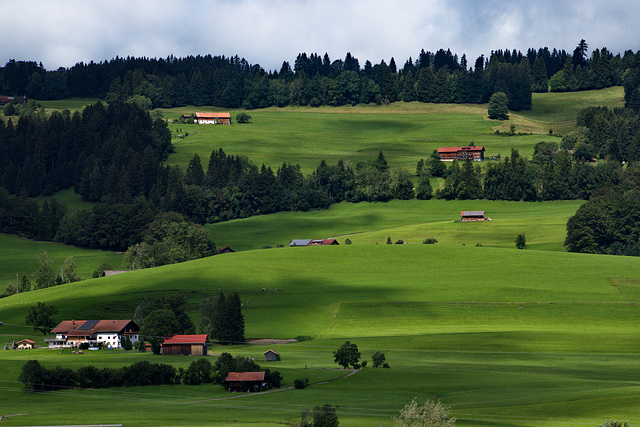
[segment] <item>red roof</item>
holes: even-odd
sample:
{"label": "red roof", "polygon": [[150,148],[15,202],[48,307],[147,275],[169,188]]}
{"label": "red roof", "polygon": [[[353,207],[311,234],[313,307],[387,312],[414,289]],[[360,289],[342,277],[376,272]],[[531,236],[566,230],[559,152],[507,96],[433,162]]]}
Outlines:
{"label": "red roof", "polygon": [[171,344],[205,344],[208,337],[205,333],[200,335],[175,335],[165,339],[162,345]]}
{"label": "red roof", "polygon": [[195,115],[197,119],[203,118],[204,119],[216,119],[223,118],[230,119],[231,117],[230,113],[218,113],[200,112],[196,112]]}
{"label": "red roof", "polygon": [[123,320],[109,320],[89,321],[94,323],[92,327],[88,327],[91,323],[85,327],[82,326],[88,322],[84,320],[78,321],[63,321],[51,331],[54,333],[59,333],[66,334],[70,336],[87,336],[97,332],[121,332],[130,325],[132,329],[137,331],[138,326],[129,319]]}
{"label": "red roof", "polygon": [[438,150],[439,153],[456,153],[459,151],[483,151],[485,147],[481,146],[459,146],[457,147],[439,147]]}
{"label": "red roof", "polygon": [[52,330],[52,333],[66,333],[72,330],[77,328],[86,322],[85,320],[76,321],[74,320],[69,321],[67,320],[68,321],[63,321]]}
{"label": "red roof", "polygon": [[28,339],[24,339],[22,340],[17,342],[16,344],[25,343],[35,344],[35,341],[33,341]]}
{"label": "red roof", "polygon": [[265,375],[264,370],[259,372],[229,372],[227,377],[226,377],[225,381],[230,382],[253,381],[264,381]]}

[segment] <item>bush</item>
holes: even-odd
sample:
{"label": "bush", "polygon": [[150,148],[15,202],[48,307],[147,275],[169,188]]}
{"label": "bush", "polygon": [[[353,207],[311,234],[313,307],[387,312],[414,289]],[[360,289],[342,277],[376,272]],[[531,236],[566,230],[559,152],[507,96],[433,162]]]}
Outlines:
{"label": "bush", "polygon": [[132,350],[133,348],[133,344],[129,336],[125,336],[125,337],[123,341],[122,346],[124,350]]}
{"label": "bush", "polygon": [[242,112],[243,113],[238,113],[236,117],[236,122],[241,124],[246,123],[250,123],[252,118],[251,117],[249,114]]}
{"label": "bush", "polygon": [[303,379],[298,379],[294,380],[294,387],[297,389],[303,389],[307,386],[309,385],[309,381],[306,377],[303,381]]}
{"label": "bush", "polygon": [[438,242],[439,241],[435,238],[425,238],[422,243],[425,244],[434,244]]}
{"label": "bush", "polygon": [[385,354],[379,351],[375,353],[372,356],[373,367],[376,368],[380,367],[385,361],[386,359]]}
{"label": "bush", "polygon": [[348,238],[346,238],[345,241],[345,245],[349,245],[352,244],[352,241]]}
{"label": "bush", "polygon": [[395,244],[404,244],[405,242],[401,239],[397,241],[396,240]]}

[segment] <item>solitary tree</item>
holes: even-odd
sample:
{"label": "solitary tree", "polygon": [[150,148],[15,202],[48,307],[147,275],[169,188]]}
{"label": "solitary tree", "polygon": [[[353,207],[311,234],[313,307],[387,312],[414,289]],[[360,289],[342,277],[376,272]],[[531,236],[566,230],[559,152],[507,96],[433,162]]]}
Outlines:
{"label": "solitary tree", "polygon": [[356,344],[352,344],[347,340],[338,350],[334,352],[334,361],[345,369],[346,369],[351,365],[354,369],[358,369],[360,367],[359,362],[361,355]]}
{"label": "solitary tree", "polygon": [[527,243],[526,242],[526,237],[524,233],[520,233],[522,234],[518,234],[515,240],[516,247],[519,249],[527,249],[528,247]]}
{"label": "solitary tree", "polygon": [[491,97],[489,101],[488,110],[488,115],[490,119],[503,120],[509,120],[508,109],[508,99],[506,94],[502,92],[495,92]]}
{"label": "solitary tree", "polygon": [[415,398],[401,410],[398,416],[393,417],[394,427],[416,427],[421,426],[428,427],[450,427],[455,425],[455,418],[450,417],[450,408],[445,406],[439,401],[434,401],[428,400],[422,405],[418,405],[417,401]]}
{"label": "solitary tree", "polygon": [[376,368],[382,366],[386,359],[385,354],[379,351],[372,355],[372,357],[373,367]]}
{"label": "solitary tree", "polygon": [[313,421],[312,424],[308,424],[309,415],[307,412],[305,421],[305,412],[303,412],[302,417],[302,422],[307,424],[300,424],[303,425],[318,427],[339,427],[339,420],[335,407],[329,404],[325,404],[323,405],[314,407],[312,414]]}
{"label": "solitary tree", "polygon": [[46,335],[51,332],[51,331],[56,324],[52,317],[54,315],[58,313],[57,307],[51,305],[47,306],[44,302],[37,302],[36,306],[31,306],[25,320],[26,325],[32,325],[35,331],[39,331]]}
{"label": "solitary tree", "polygon": [[40,263],[40,268],[33,274],[35,281],[35,289],[40,289],[49,287],[55,285],[55,274],[53,268],[52,261],[47,252],[43,252],[45,253],[40,254],[35,257]]}

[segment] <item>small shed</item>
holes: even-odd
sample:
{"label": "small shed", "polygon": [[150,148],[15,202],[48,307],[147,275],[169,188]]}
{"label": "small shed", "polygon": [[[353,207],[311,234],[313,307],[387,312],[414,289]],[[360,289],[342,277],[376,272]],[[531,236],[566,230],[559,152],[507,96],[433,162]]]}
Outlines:
{"label": "small shed", "polygon": [[266,388],[265,373],[263,370],[258,372],[229,372],[225,380],[225,386],[229,391],[250,392],[261,392],[265,386]]}
{"label": "small shed", "polygon": [[269,350],[264,353],[263,352],[264,357],[264,361],[278,361],[280,360],[280,356],[279,353],[271,349],[269,349]]}
{"label": "small shed", "polygon": [[24,339],[15,343],[16,348],[20,350],[23,349],[33,349],[35,345],[35,341],[33,341],[28,339]]}
{"label": "small shed", "polygon": [[218,249],[218,253],[220,254],[233,253],[236,252],[231,248],[229,246],[225,246]]}
{"label": "small shed", "polygon": [[205,334],[200,335],[176,335],[166,338],[162,344],[162,355],[182,355],[207,356],[207,344],[206,344],[208,336]]}
{"label": "small shed", "polygon": [[486,219],[484,215],[485,215],[485,211],[461,211],[461,221],[464,222],[470,222],[485,221]]}

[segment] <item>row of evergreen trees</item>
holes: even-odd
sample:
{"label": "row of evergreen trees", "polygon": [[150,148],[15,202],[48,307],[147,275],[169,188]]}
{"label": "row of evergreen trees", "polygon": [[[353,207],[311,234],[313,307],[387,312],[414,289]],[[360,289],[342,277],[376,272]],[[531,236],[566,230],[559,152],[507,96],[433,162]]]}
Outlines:
{"label": "row of evergreen trees", "polygon": [[50,195],[59,190],[75,186],[78,192],[88,201],[99,201],[106,197],[117,200],[121,200],[147,194],[155,181],[158,165],[173,149],[170,132],[165,121],[157,117],[153,120],[148,112],[131,103],[114,103],[106,107],[101,102],[85,107],[82,113],[54,113],[49,117],[39,114],[21,117],[14,126],[13,121],[0,121],[0,185],[11,193],[34,197],[40,195]]}
{"label": "row of evergreen trees", "polygon": [[[267,72],[257,64],[253,65],[238,57],[210,56],[191,56],[183,58],[118,58],[97,63],[79,63],[70,68],[48,71],[35,62],[10,61],[0,69],[0,92],[40,99],[58,99],[71,96],[98,97],[111,103],[137,96],[148,98],[153,106],[165,108],[188,105],[215,105],[232,108],[254,108],[291,105],[338,105],[375,102],[413,101],[430,102],[486,102],[491,94],[500,91],[517,98],[521,94],[505,92],[504,87],[517,86],[524,91],[546,92],[550,88],[557,91],[583,90],[622,84],[624,72],[640,60],[640,52],[627,51],[622,55],[614,55],[605,48],[595,50],[587,57],[588,46],[583,39],[571,54],[563,50],[529,49],[526,54],[513,50],[496,50],[487,59],[482,54],[471,67],[465,55],[460,58],[449,50],[440,49],[434,53],[422,50],[416,59],[409,58],[400,68],[393,58],[387,63],[383,60],[376,64],[366,61],[362,64],[348,52],[344,59],[331,60],[328,55],[300,53],[292,66],[285,60],[280,69]],[[513,101],[511,108],[515,110],[530,107],[525,101]]]}

